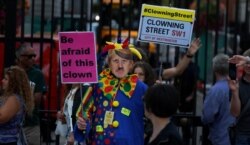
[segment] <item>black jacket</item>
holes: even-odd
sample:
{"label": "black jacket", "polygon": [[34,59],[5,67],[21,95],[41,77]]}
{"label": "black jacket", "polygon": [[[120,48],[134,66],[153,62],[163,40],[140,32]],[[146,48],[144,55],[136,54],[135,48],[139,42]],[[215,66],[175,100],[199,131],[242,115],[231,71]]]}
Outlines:
{"label": "black jacket", "polygon": [[153,141],[149,143],[149,140],[151,135],[146,136],[145,140],[144,141],[144,145],[183,145],[182,140],[178,131],[177,130],[176,126],[171,122],[170,123],[166,125],[166,126],[160,133]]}

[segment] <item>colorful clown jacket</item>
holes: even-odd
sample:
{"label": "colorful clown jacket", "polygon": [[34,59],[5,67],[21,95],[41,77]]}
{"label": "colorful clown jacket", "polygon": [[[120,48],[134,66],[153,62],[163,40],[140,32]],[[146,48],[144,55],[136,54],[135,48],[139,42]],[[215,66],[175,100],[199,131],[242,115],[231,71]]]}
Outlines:
{"label": "colorful clown jacket", "polygon": [[74,131],[75,139],[80,142],[86,140],[88,145],[143,145],[144,141],[143,134],[144,136],[143,121],[144,108],[143,101],[143,97],[147,87],[144,83],[139,80],[136,74],[126,76],[126,78],[120,79],[115,78],[111,73],[110,69],[105,69],[100,75],[99,82],[91,87],[87,90],[83,97],[82,103],[78,109],[77,116],[81,116],[87,120],[87,128],[84,132],[75,127]]}

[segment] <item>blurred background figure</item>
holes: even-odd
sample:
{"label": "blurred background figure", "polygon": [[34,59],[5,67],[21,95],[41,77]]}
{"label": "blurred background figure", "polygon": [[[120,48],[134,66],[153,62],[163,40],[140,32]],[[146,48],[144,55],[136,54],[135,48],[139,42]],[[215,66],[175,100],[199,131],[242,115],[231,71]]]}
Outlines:
{"label": "blurred background figure", "polygon": [[224,54],[217,54],[213,59],[212,63],[213,71],[215,75],[215,83],[210,89],[205,98],[203,108],[202,121],[209,129],[208,139],[211,143],[208,144],[213,145],[231,145],[228,132],[228,127],[232,124],[233,124],[235,120],[233,116],[231,115],[230,110],[229,86],[227,80],[229,69],[228,56]]}
{"label": "blurred background figure", "polygon": [[156,77],[154,76],[156,76],[152,68],[147,62],[143,61],[137,61],[134,65],[133,70],[132,68],[132,73],[134,73],[138,75],[139,79],[149,86],[151,86],[155,83],[156,79]]}
{"label": "blurred background figure", "polygon": [[[236,127],[235,145],[240,145],[245,144],[249,145],[250,143],[250,127],[249,123],[250,119],[250,107],[249,103],[250,99],[250,62],[246,62],[243,66],[243,75],[241,79],[240,78],[239,83],[234,82],[230,79],[231,85],[230,86],[232,93],[231,108],[231,114],[237,118]],[[249,49],[244,52],[243,56],[246,57],[250,57],[250,49]]]}
{"label": "blurred background figure", "polygon": [[[197,65],[191,60],[186,68],[181,75],[176,76],[175,79],[174,83],[175,87],[179,90],[180,94],[180,102],[179,111],[184,113],[188,112],[190,113],[194,113],[195,101],[195,97],[194,93],[196,90],[196,84],[198,79],[199,73],[199,69]],[[186,50],[182,50],[181,53],[181,59],[183,58],[186,52],[184,51]]]}
{"label": "blurred background figure", "polygon": [[3,145],[17,145],[17,143],[18,137],[21,132],[22,126],[24,119],[25,115],[31,115],[33,110],[34,104],[34,103],[30,86],[28,78],[24,70],[21,68],[17,66],[12,66],[6,70],[4,77],[2,81],[2,93],[0,99],[0,144]]}
{"label": "blurred background figure", "polygon": [[[82,96],[85,92],[89,86],[89,84],[67,84],[67,90],[68,90],[66,94],[63,106],[59,112],[58,110],[57,116],[57,120],[59,120],[63,123],[67,124],[67,132],[65,132],[66,136],[66,140],[65,145],[75,145],[79,144],[75,141],[73,133],[73,130],[76,123],[76,115],[75,115],[79,106],[81,102]],[[82,85],[82,91],[80,88]]]}
{"label": "blurred background figure", "polygon": [[29,145],[35,145],[40,144],[40,122],[41,124],[41,130],[44,141],[51,140],[50,135],[50,133],[46,133],[47,127],[49,128],[48,125],[41,123],[42,115],[39,111],[44,109],[43,108],[42,99],[45,94],[47,90],[45,79],[43,74],[41,70],[36,66],[35,62],[36,54],[35,49],[25,42],[23,45],[22,43],[18,49],[16,49],[16,61],[17,65],[24,69],[26,72],[30,81],[34,83],[34,95],[33,95],[35,103],[35,107],[32,116],[27,116],[25,119],[25,126],[24,130],[27,137],[27,139],[29,143]]}
{"label": "blurred background figure", "polygon": [[[195,115],[196,98],[196,94],[195,94],[197,82],[199,74],[198,75],[199,71],[198,66],[191,60],[188,65],[187,67],[182,74],[175,77],[174,82],[174,86],[179,90],[180,94],[180,102],[179,107],[178,109],[181,114],[186,115]],[[181,129],[182,129],[182,133],[183,141],[185,145],[189,145],[191,140],[190,140],[192,136],[192,127],[189,120],[188,119],[186,120],[181,120],[183,121]],[[180,59],[182,59],[186,53],[186,49],[182,48],[180,50]]]}
{"label": "blurred background figure", "polygon": [[179,95],[178,91],[175,87],[171,85],[161,84],[157,84],[148,88],[144,98],[145,116],[149,119],[150,119],[153,125],[153,127],[152,132],[145,137],[145,141],[144,144],[147,145],[157,145],[161,144],[168,145],[182,145],[182,140],[180,135],[175,125],[171,121],[171,116],[175,114],[177,110],[179,103]]}
{"label": "blurred background figure", "polygon": [[[137,74],[139,79],[143,82],[149,86],[151,86],[155,84],[156,79],[155,75],[156,76],[152,68],[149,63],[148,63],[144,61],[137,61],[134,65],[133,70],[132,68],[132,73]],[[152,124],[150,120],[145,117],[144,118],[144,131],[145,135],[151,132],[152,130]]]}

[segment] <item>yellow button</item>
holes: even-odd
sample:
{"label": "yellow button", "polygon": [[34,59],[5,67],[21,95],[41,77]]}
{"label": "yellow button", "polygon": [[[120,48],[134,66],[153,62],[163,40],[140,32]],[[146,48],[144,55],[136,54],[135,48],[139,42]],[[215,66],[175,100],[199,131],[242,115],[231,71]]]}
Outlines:
{"label": "yellow button", "polygon": [[118,127],[119,126],[119,122],[117,121],[113,121],[112,125],[114,126],[112,127]]}
{"label": "yellow button", "polygon": [[114,107],[118,107],[119,106],[119,102],[117,101],[113,101],[113,105]]}

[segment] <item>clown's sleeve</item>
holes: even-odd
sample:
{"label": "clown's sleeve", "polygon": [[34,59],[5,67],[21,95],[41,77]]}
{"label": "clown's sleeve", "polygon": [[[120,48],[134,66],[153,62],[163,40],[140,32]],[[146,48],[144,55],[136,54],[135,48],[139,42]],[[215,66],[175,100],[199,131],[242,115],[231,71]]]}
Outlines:
{"label": "clown's sleeve", "polygon": [[85,131],[78,129],[77,124],[74,127],[74,136],[75,140],[79,142],[83,142],[88,135],[89,132],[91,127],[91,121],[90,121],[92,117],[93,108],[94,100],[93,91],[93,87],[89,87],[84,94],[82,98],[82,101],[78,109],[76,114],[76,118],[81,117],[86,120],[87,126]]}

